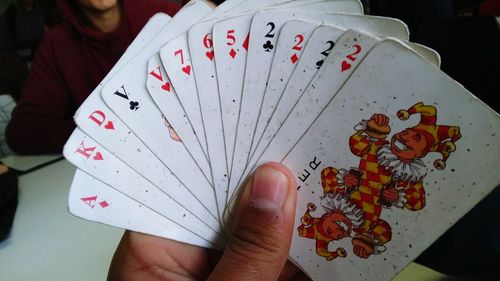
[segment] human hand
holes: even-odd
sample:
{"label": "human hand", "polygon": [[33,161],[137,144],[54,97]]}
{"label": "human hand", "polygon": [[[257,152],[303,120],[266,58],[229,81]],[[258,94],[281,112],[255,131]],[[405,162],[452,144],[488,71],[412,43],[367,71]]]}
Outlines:
{"label": "human hand", "polygon": [[7,173],[9,170],[9,169],[6,165],[2,164],[0,164],[0,175]]}
{"label": "human hand", "polygon": [[115,253],[108,275],[108,280],[250,280],[309,280],[299,269],[287,261],[294,225],[296,201],[296,188],[294,177],[286,167],[278,163],[267,163],[257,169],[255,173],[247,182],[242,192],[237,206],[232,235],[224,252],[221,257],[214,251],[174,241],[138,233],[126,231]]}

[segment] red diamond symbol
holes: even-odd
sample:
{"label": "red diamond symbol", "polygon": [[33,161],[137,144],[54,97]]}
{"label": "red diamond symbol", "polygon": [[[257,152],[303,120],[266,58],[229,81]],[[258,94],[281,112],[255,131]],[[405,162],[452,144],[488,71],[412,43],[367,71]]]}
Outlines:
{"label": "red diamond symbol", "polygon": [[249,38],[250,34],[248,34],[247,37],[246,37],[244,42],[243,45],[242,45],[244,49],[248,51],[249,43]]}
{"label": "red diamond symbol", "polygon": [[105,201],[103,201],[98,204],[103,208],[105,208],[109,206],[109,204]]}
{"label": "red diamond symbol", "polygon": [[299,57],[298,58],[297,54],[294,54],[291,58],[292,64],[294,64],[298,61]]}
{"label": "red diamond symbol", "polygon": [[233,59],[234,59],[237,54],[235,50],[233,49],[232,48],[229,54]]}

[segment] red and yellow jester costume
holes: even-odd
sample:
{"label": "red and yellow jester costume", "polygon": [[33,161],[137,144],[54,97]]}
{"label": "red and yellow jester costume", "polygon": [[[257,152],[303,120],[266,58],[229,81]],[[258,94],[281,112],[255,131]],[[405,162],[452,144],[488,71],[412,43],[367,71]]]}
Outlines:
{"label": "red and yellow jester costume", "polygon": [[[364,214],[364,223],[354,231],[369,240],[368,244],[373,243],[374,248],[381,246],[391,240],[391,227],[387,222],[380,218],[382,210],[381,194],[384,189],[395,188],[404,198],[405,203],[400,206],[413,211],[421,210],[425,205],[425,192],[422,181],[425,172],[418,177],[396,175],[392,167],[386,166],[378,153],[384,146],[386,150],[393,144],[385,139],[388,133],[384,136],[372,134],[369,128],[359,130],[350,137],[349,144],[352,153],[361,158],[358,168],[363,172],[358,186],[350,195],[350,201],[363,210]],[[417,161],[428,152],[440,152],[444,158],[435,162],[436,169],[444,169],[444,162],[455,149],[454,142],[460,138],[460,133],[458,127],[436,125],[436,111],[434,107],[418,103],[407,110],[398,111],[398,117],[403,120],[407,120],[411,114],[420,113],[421,118],[419,124],[395,135],[396,138],[410,130],[414,133],[420,135],[424,144],[421,154],[410,160]],[[334,168],[328,167],[322,170],[321,178],[324,192],[345,193],[345,188],[338,183],[338,171]]]}
{"label": "red and yellow jester costume", "polygon": [[[338,248],[333,252],[329,252],[328,247],[329,243],[340,239],[348,236],[348,232],[344,235],[337,233],[338,237],[334,237],[331,233],[327,233],[322,226],[322,222],[331,218],[333,220],[338,219],[342,220],[343,215],[340,212],[324,214],[321,218],[316,218],[310,215],[310,211],[314,211],[316,208],[314,204],[310,203],[308,206],[308,209],[304,215],[301,219],[301,225],[297,228],[299,236],[308,238],[316,240],[316,253],[330,261],[338,257],[344,257],[347,255],[346,251],[342,248]],[[333,218],[333,216],[338,216],[337,218]],[[343,222],[347,222],[346,218]]]}
{"label": "red and yellow jester costume", "polygon": [[[364,221],[360,228],[354,229],[354,231],[360,234],[369,234],[374,241],[375,245],[380,246],[391,240],[391,228],[389,224],[383,220],[379,218],[381,213],[382,207],[378,202],[383,183],[389,183],[391,177],[385,173],[379,173],[379,180],[378,182],[368,179],[365,169],[358,189],[352,192],[350,201],[363,210],[364,214]],[[322,170],[321,177],[324,193],[334,192],[334,193],[346,191],[343,186],[339,186],[337,182],[337,170],[332,167],[328,167]],[[424,201],[423,188],[421,183],[418,190],[422,190],[420,197],[423,199],[418,203],[422,205]],[[360,168],[366,164],[360,164]],[[361,162],[365,162],[362,158]]]}

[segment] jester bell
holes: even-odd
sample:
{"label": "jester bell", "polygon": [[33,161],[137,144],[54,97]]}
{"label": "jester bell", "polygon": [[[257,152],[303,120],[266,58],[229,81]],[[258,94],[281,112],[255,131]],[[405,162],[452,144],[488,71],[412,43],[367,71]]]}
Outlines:
{"label": "jester bell", "polygon": [[420,113],[420,122],[414,127],[406,129],[394,135],[391,140],[390,150],[403,162],[410,162],[417,158],[424,158],[428,152],[437,152],[442,155],[442,159],[437,159],[434,163],[435,168],[441,170],[445,168],[447,160],[452,152],[456,150],[455,142],[461,138],[460,128],[456,126],[436,125],[437,118],[436,113],[436,107],[425,105],[421,102],[416,104],[407,110],[400,110],[397,114],[398,118],[402,120],[407,120],[412,114]]}

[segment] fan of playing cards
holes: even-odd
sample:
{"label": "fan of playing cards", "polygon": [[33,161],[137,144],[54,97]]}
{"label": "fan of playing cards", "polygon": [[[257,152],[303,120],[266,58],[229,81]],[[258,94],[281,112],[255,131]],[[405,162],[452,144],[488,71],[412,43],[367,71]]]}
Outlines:
{"label": "fan of playing cards", "polygon": [[204,247],[222,248],[226,240],[225,227],[231,219],[231,207],[240,186],[257,166],[268,161],[281,161],[297,174],[298,192],[297,212],[290,259],[312,278],[324,280],[333,275],[338,280],[390,279],[478,202],[499,184],[500,116],[439,70],[440,57],[434,50],[409,42],[408,28],[399,20],[364,15],[360,1],[270,0],[229,0],[214,9],[204,1],[193,0],[172,18],[160,13],[151,19],[112,70],[78,110],[74,118],[78,127],[65,145],[64,156],[78,168],[71,187],[69,206],[72,213],[83,218]]}

